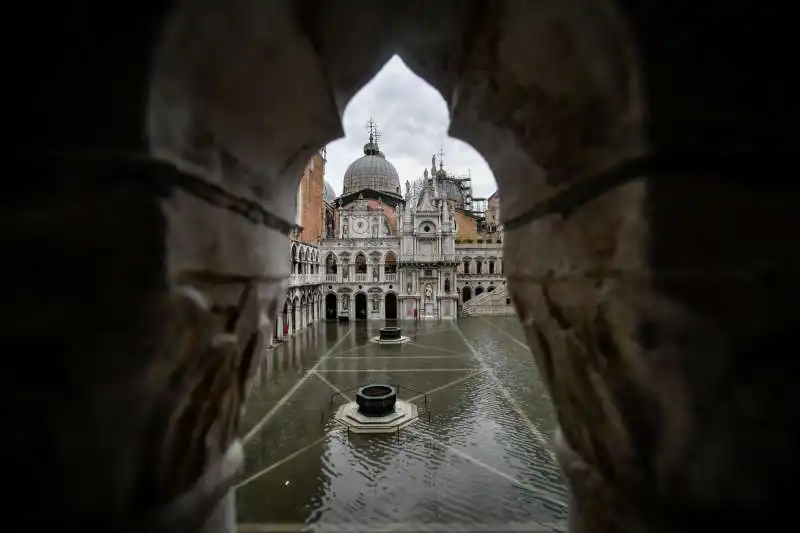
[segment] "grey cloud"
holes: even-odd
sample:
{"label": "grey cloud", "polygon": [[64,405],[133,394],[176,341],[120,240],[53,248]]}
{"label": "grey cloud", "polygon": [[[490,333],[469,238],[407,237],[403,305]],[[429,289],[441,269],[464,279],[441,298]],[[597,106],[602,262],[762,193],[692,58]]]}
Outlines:
{"label": "grey cloud", "polygon": [[446,105],[439,93],[410,71],[398,57],[393,57],[370,82],[355,95],[345,110],[344,121],[345,137],[329,144],[326,177],[339,195],[341,193],[343,176],[348,165],[363,154],[363,145],[369,140],[366,125],[372,115],[382,134],[380,145],[388,160],[395,165],[403,182],[419,177],[425,168],[430,167],[431,155],[443,148],[445,168],[461,176],[471,172],[475,197],[488,197],[496,188],[494,177],[484,159],[467,144],[446,136],[449,119]]}

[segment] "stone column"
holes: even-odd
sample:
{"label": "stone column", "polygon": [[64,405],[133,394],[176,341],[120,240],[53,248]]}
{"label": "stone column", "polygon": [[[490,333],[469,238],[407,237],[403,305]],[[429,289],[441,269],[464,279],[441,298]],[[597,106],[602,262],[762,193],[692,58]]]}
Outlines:
{"label": "stone column", "polygon": [[[277,326],[276,335],[275,335],[279,340],[282,336],[283,326],[283,317],[282,313],[278,313],[275,319]],[[270,342],[274,343],[274,339]]]}

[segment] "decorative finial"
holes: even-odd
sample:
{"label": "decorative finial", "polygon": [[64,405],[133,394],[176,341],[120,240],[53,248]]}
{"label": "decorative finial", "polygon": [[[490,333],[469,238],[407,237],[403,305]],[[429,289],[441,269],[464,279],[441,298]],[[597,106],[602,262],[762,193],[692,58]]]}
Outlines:
{"label": "decorative finial", "polygon": [[440,144],[440,149],[438,155],[439,155],[439,159],[440,169],[443,169],[443,163],[444,151],[442,146]]}

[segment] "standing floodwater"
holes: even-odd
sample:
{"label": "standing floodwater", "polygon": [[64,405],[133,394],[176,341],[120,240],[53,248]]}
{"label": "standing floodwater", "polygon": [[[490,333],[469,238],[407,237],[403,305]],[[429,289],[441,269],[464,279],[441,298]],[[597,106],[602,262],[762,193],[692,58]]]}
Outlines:
{"label": "standing floodwater", "polygon": [[[307,330],[267,354],[259,384],[250,400],[243,427],[247,469],[237,493],[241,530],[266,531],[274,524],[350,526],[357,529],[437,523],[471,527],[507,524],[528,530],[565,530],[566,490],[549,445],[555,424],[550,401],[515,319],[467,318],[454,323],[402,324],[403,332],[412,342],[391,347],[370,342],[382,325],[324,323]],[[398,385],[398,398],[416,403],[420,409],[419,419],[396,434],[348,434],[347,428],[333,418],[330,407],[356,401],[356,391],[367,384]],[[427,414],[422,393],[429,393],[430,419]]]}

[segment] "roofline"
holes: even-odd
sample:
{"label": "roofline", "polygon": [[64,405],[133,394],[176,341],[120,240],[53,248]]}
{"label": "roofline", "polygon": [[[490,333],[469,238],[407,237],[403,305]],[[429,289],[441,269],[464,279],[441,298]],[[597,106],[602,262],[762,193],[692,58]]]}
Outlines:
{"label": "roofline", "polygon": [[385,191],[369,188],[364,188],[357,191],[345,194],[344,193],[336,199],[339,200],[353,196],[361,193],[364,191],[371,191],[377,194],[382,194],[399,200],[405,202],[404,197],[400,194],[396,193],[392,193]]}

